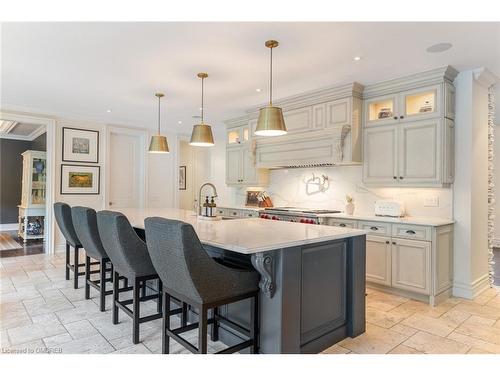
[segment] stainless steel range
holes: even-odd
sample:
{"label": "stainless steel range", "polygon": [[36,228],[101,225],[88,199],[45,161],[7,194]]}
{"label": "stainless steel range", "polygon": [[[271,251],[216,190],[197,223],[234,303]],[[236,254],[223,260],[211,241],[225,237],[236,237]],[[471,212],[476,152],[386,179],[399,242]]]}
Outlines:
{"label": "stainless steel range", "polygon": [[260,218],[273,220],[277,220],[295,222],[310,224],[319,224],[319,214],[338,213],[342,211],[334,210],[310,209],[291,207],[274,207],[272,208],[267,208],[260,213]]}

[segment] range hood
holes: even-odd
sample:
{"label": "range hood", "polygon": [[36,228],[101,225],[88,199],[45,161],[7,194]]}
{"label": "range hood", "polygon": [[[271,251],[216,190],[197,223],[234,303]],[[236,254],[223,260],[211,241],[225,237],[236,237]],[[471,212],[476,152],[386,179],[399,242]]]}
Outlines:
{"label": "range hood", "polygon": [[356,165],[361,163],[359,144],[359,132],[353,133],[350,125],[347,125],[326,130],[315,131],[304,134],[287,135],[278,139],[274,138],[261,139],[257,140],[255,155],[255,164],[257,168],[277,169],[292,168],[301,168],[324,167],[339,165]]}

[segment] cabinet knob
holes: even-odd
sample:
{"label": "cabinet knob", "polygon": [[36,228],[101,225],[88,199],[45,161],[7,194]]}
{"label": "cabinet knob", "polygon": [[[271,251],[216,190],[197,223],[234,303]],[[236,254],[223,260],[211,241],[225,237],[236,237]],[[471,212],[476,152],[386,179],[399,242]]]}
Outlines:
{"label": "cabinet knob", "polygon": [[387,239],[386,244],[390,244],[390,240],[389,242]]}
{"label": "cabinet knob", "polygon": [[411,230],[407,230],[406,233],[409,234],[414,235],[417,233],[415,231]]}
{"label": "cabinet knob", "polygon": [[400,116],[400,119],[404,119],[404,116]]}
{"label": "cabinet knob", "polygon": [[394,116],[394,120],[397,120],[399,118],[396,116]]}
{"label": "cabinet knob", "polygon": [[397,176],[393,176],[393,179],[397,179]]}
{"label": "cabinet knob", "polygon": [[395,245],[396,245],[396,242],[393,241],[392,244]]}
{"label": "cabinet knob", "polygon": [[339,226],[342,227],[346,227],[346,224],[342,223],[340,223]]}
{"label": "cabinet knob", "polygon": [[403,178],[403,176],[398,177],[402,180]]}

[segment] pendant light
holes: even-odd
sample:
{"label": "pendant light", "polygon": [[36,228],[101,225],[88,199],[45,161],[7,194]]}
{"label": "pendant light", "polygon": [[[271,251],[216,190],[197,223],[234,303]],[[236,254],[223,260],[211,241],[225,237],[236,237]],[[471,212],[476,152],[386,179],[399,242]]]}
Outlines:
{"label": "pendant light", "polygon": [[262,136],[277,136],[286,134],[287,132],[283,116],[282,109],[272,105],[272,76],[273,72],[272,61],[272,49],[278,47],[279,43],[274,40],[269,40],[265,42],[265,46],[270,49],[270,94],[269,105],[260,109],[257,126],[255,131],[255,135]]}
{"label": "pendant light", "polygon": [[204,79],[208,77],[208,73],[198,73],[197,75],[201,80],[201,94],[201,123],[193,126],[193,129],[190,142],[190,145],[195,146],[208,147],[214,145],[214,141],[211,128],[210,126],[204,123]]}
{"label": "pendant light", "polygon": [[157,135],[153,135],[150,142],[149,149],[149,153],[169,153],[169,149],[167,139],[165,136],[160,135],[160,110],[161,98],[165,95],[162,93],[156,93],[155,95],[158,99],[158,131]]}

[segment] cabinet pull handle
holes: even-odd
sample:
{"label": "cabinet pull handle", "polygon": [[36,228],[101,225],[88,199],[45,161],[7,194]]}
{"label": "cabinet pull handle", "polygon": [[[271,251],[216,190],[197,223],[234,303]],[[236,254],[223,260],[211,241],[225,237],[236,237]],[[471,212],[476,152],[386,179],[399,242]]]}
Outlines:
{"label": "cabinet pull handle", "polygon": [[400,116],[400,119],[404,119],[404,116]]}
{"label": "cabinet pull handle", "polygon": [[403,178],[403,176],[398,177],[402,180]]}
{"label": "cabinet pull handle", "polygon": [[389,244],[391,242],[387,240],[386,243],[387,244]]}
{"label": "cabinet pull handle", "polygon": [[396,180],[397,178],[397,176],[392,176],[394,177],[392,178]]}
{"label": "cabinet pull handle", "polygon": [[415,231],[411,230],[407,230],[406,233],[409,234],[414,235],[417,233]]}
{"label": "cabinet pull handle", "polygon": [[342,223],[340,223],[339,226],[342,227],[346,227],[346,224]]}
{"label": "cabinet pull handle", "polygon": [[396,242],[393,241],[392,244],[395,245],[396,245]]}
{"label": "cabinet pull handle", "polygon": [[394,120],[397,120],[399,118],[396,116],[394,116]]}
{"label": "cabinet pull handle", "polygon": [[372,230],[377,231],[378,229],[378,227],[373,226],[369,228]]}

